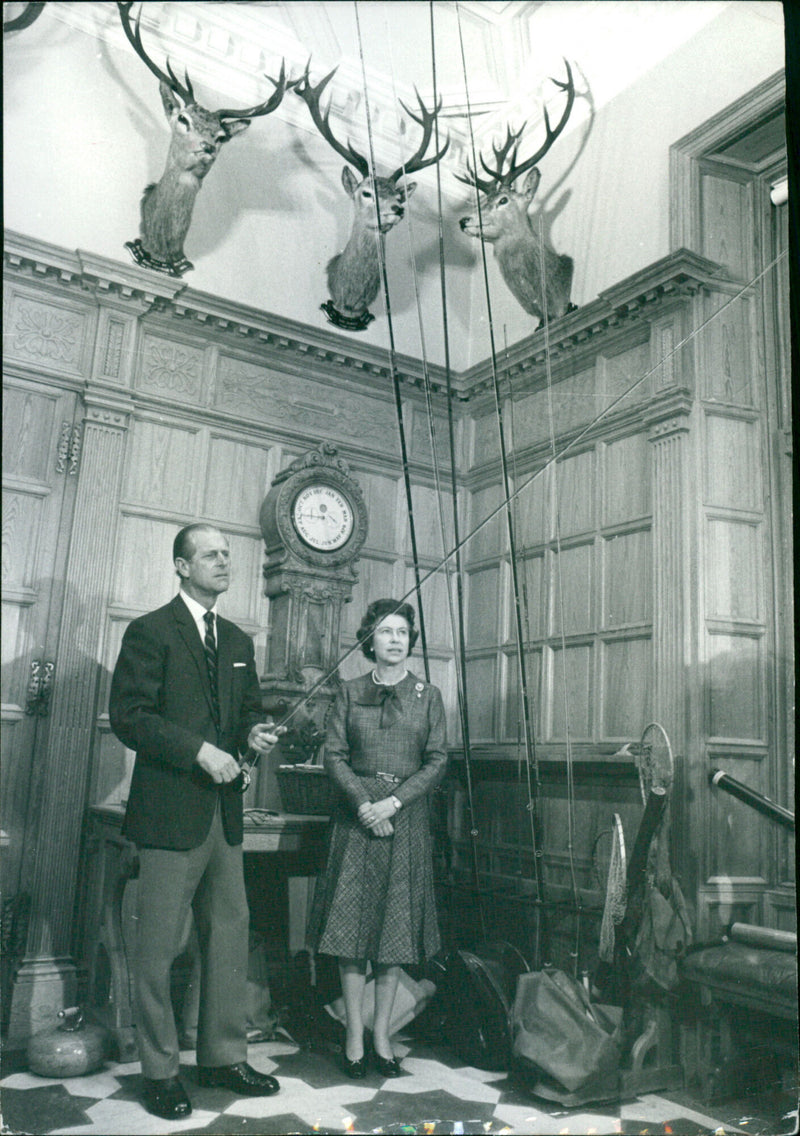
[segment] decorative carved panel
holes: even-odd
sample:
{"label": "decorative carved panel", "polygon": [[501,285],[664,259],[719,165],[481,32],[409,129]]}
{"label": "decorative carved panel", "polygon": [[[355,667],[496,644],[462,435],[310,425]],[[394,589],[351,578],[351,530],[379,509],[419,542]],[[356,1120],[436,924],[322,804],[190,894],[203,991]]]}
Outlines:
{"label": "decorative carved panel", "polygon": [[10,358],[41,365],[48,370],[68,375],[77,375],[81,373],[85,355],[88,318],[84,312],[66,307],[55,300],[39,301],[15,291],[8,302],[4,336],[4,354]]}
{"label": "decorative carved panel", "polygon": [[203,404],[203,369],[204,351],[177,340],[169,340],[148,334],[144,337],[136,386],[138,390],[196,406]]}

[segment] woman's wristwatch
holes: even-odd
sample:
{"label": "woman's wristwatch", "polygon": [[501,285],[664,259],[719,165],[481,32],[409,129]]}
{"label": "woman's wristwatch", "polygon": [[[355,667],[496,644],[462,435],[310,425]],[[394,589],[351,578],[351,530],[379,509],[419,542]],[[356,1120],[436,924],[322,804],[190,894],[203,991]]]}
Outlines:
{"label": "woman's wristwatch", "polygon": [[390,798],[394,806],[396,811],[399,811],[402,807],[402,803],[396,796],[392,795]]}

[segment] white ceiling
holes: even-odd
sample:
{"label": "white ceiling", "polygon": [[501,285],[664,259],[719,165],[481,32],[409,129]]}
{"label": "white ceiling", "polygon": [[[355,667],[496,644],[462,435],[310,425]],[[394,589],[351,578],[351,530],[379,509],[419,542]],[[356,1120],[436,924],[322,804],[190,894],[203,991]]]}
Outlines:
{"label": "white ceiling", "polygon": [[[209,105],[252,105],[267,96],[264,74],[276,75],[283,57],[290,75],[299,76],[311,56],[313,81],[339,67],[331,86],[332,122],[337,134],[349,135],[364,153],[367,107],[377,159],[393,166],[416,145],[417,128],[405,120],[398,99],[415,106],[414,86],[431,106],[434,88],[439,92],[452,141],[448,163],[463,165],[470,135],[467,105],[471,109],[474,135],[479,145],[526,120],[532,136],[541,128],[543,99],[549,102],[551,119],[557,120],[563,98],[548,77],[563,78],[565,57],[574,65],[578,97],[568,130],[605,104],[702,29],[732,3],[748,4],[769,20],[782,21],[781,3],[759,0],[435,0],[432,6],[425,0],[285,0],[148,2],[142,5],[142,34],[147,50],[161,66],[168,55],[177,71],[187,68],[200,100]],[[48,6],[57,18],[124,50],[131,50],[122,32],[114,2],[55,0]],[[308,129],[308,113],[299,99],[286,99],[276,114]]]}

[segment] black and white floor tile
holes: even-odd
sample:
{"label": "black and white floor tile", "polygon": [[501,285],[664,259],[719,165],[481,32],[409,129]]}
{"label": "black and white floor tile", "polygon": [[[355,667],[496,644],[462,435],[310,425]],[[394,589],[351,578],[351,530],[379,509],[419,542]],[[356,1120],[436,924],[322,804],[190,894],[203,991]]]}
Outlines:
{"label": "black and white floor tile", "polygon": [[289,1136],[296,1133],[367,1133],[408,1136],[526,1134],[534,1136],[596,1134],[699,1136],[705,1134],[749,1133],[753,1136],[795,1132],[798,1114],[782,1117],[712,1115],[688,1102],[651,1094],[619,1104],[566,1109],[536,1098],[505,1075],[463,1066],[445,1050],[399,1046],[405,1075],[388,1081],[372,1071],[363,1082],[345,1079],[335,1056],[272,1040],[249,1046],[249,1061],[257,1070],[278,1076],[282,1091],[271,1098],[238,1098],[228,1091],[200,1087],[196,1081],[193,1050],[182,1054],[181,1075],[193,1104],[193,1113],[183,1121],[168,1122],[147,1113],[138,1100],[139,1064],[107,1064],[93,1075],[56,1080],[21,1071],[8,1071],[0,1080],[4,1133],[36,1136],[160,1136],[171,1133],[231,1136]]}

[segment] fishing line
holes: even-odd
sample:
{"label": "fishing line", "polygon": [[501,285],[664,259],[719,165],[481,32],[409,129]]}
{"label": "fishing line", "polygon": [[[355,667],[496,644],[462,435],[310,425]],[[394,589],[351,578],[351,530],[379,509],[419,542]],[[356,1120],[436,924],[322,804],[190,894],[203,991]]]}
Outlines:
{"label": "fishing line", "polygon": [[[478,835],[473,796],[467,689],[463,601],[462,566],[459,554],[456,558],[457,604],[457,618],[454,612],[453,585],[450,571],[445,569],[444,577],[448,600],[448,611],[454,650],[457,702],[464,754],[467,806],[470,828],[470,842],[473,888],[478,899],[478,917],[482,940],[487,936],[480,894],[478,857],[476,842]],[[444,497],[436,437],[436,429],[415,252],[413,210],[408,211],[408,245],[414,289],[421,349],[429,442],[433,467],[442,550],[448,547],[447,531],[443,503]],[[443,234],[443,215],[440,162],[435,167],[437,186],[439,261],[442,298],[443,328],[450,456],[450,475],[454,540],[459,539],[455,436],[452,405],[453,399],[448,325]],[[433,5],[429,2],[433,106],[435,111],[439,104]],[[391,33],[386,20],[385,24],[394,99],[398,102]],[[438,112],[433,120],[436,153],[440,152]],[[405,164],[401,161],[405,177]]]}
{"label": "fishing line", "polygon": [[[517,658],[523,719],[528,797],[527,810],[529,815],[538,903],[534,955],[538,965],[542,934],[544,887],[541,849],[538,837],[538,821],[531,780],[531,772],[535,757],[524,646],[517,561],[511,501],[511,494],[499,383],[486,251],[483,239],[483,219],[478,189],[476,184],[476,198],[479,223],[482,268],[487,309],[491,360],[492,383],[499,442],[507,537],[510,565],[517,645]],[[473,164],[474,170],[478,168],[461,19],[460,4],[456,1],[457,22]]]}
{"label": "fishing line", "polygon": [[376,182],[377,178],[371,116],[367,86],[366,70],[358,6],[358,0],[354,0],[354,8],[364,93],[369,148],[374,190],[374,198],[377,226],[376,241],[387,314],[390,364],[400,445],[402,467],[408,514],[409,528],[419,619],[419,625],[426,681],[430,684],[430,675],[417,543],[411,482],[399,376],[396,364],[396,352],[384,247],[380,232],[380,206]]}
{"label": "fishing line", "polygon": [[[571,955],[574,967],[574,977],[578,979],[582,907],[577,883],[574,858],[575,794],[573,755],[570,724],[571,718],[567,664],[563,584],[559,486],[558,481],[558,462],[552,468],[553,490],[553,517],[556,551],[559,621],[560,626],[562,687],[564,712],[565,746],[567,789],[567,847],[571,886],[575,911],[575,933],[574,946]],[[553,455],[556,451],[555,422],[552,392],[552,380],[546,271],[546,260],[544,253],[543,219],[540,212],[538,222],[539,250],[543,305],[546,383],[551,451]]]}

